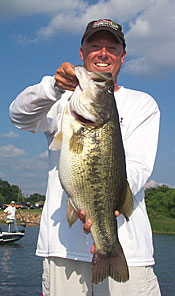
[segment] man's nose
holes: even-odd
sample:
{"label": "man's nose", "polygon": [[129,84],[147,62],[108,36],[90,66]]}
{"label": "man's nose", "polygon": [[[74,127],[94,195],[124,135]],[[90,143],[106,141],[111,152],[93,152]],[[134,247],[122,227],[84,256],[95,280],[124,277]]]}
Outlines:
{"label": "man's nose", "polygon": [[99,55],[102,57],[106,57],[107,55],[107,51],[106,47],[102,47],[100,50]]}

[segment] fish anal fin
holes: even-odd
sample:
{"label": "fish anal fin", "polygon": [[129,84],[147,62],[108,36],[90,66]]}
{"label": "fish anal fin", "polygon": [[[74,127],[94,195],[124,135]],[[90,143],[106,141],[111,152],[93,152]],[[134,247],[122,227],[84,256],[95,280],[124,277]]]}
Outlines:
{"label": "fish anal fin", "polygon": [[58,150],[62,149],[61,148],[62,140],[62,134],[60,131],[54,138],[50,145],[49,144],[49,149],[53,151]]}
{"label": "fish anal fin", "polygon": [[127,182],[126,191],[125,200],[123,204],[121,209],[121,213],[125,216],[126,220],[129,221],[129,217],[130,217],[133,211],[134,202],[133,201],[133,195],[129,185],[128,180]]}
{"label": "fish anal fin", "polygon": [[68,202],[66,203],[68,203],[66,215],[67,220],[70,228],[71,228],[71,227],[76,221],[79,217],[79,215],[77,211],[73,205],[71,201],[71,198],[68,198]]}
{"label": "fish anal fin", "polygon": [[127,264],[122,248],[120,244],[117,244],[116,248],[109,254],[104,255],[97,251],[95,251],[92,261],[92,282],[93,284],[97,284],[101,282],[106,278],[109,276],[118,282],[124,282],[128,281],[129,277],[129,272]]}

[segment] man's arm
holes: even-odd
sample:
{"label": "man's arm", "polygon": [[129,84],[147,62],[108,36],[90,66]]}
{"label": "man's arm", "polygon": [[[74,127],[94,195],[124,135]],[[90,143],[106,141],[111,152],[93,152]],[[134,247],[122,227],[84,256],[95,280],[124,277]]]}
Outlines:
{"label": "man's arm", "polygon": [[159,130],[160,114],[157,104],[151,99],[145,104],[140,104],[138,108],[138,112],[135,113],[127,131],[126,136],[123,142],[126,156],[126,161],[127,177],[132,191],[135,196],[144,186],[151,175],[153,170],[157,150]]}
{"label": "man's arm", "polygon": [[[64,105],[61,100],[60,100],[64,92],[58,88],[69,90],[74,90],[78,83],[73,67],[70,63],[63,63],[59,68],[56,73],[55,78],[48,76],[44,77],[40,83],[33,86],[27,87],[24,91],[20,93],[10,106],[10,118],[16,127],[20,129],[24,129],[30,131],[34,133],[41,132],[48,132],[53,133],[55,126],[54,121],[58,120],[57,119],[57,113],[62,113],[62,104],[64,108]],[[53,118],[46,118],[46,116],[54,104],[59,101],[59,108],[56,108]]]}

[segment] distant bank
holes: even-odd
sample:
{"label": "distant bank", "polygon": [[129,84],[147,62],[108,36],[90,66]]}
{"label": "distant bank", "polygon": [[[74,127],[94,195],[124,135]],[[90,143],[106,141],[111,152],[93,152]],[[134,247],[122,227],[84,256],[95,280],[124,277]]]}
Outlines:
{"label": "distant bank", "polygon": [[[41,215],[42,211],[39,209],[35,210],[35,209],[33,210],[17,210],[16,213],[16,219],[18,224],[23,223],[27,224],[25,225],[28,226],[39,226],[40,224]],[[6,216],[7,218],[6,212],[5,214],[3,210],[0,210],[0,224],[6,224]]]}
{"label": "distant bank", "polygon": [[[150,217],[151,226],[152,226],[153,233],[167,234],[171,234],[175,235],[175,219],[173,218],[165,218],[167,217],[160,218],[156,218]],[[18,223],[26,223],[26,226],[39,226],[40,224],[40,222],[42,210],[38,209],[36,210],[17,210],[16,218]],[[6,214],[2,211],[4,210],[0,210],[0,224],[6,224]]]}

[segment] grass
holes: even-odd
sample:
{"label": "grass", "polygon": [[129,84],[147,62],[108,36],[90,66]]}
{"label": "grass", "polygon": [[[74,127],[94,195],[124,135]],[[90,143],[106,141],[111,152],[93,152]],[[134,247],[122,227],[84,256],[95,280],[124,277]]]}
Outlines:
{"label": "grass", "polygon": [[151,222],[152,229],[154,233],[171,234],[175,234],[175,219],[166,217],[157,218],[153,217],[155,218],[150,217],[149,220],[150,218],[150,224]]}
{"label": "grass", "polygon": [[[155,217],[157,216],[152,217],[150,214],[149,217],[152,228],[153,233],[171,234],[175,234],[175,219],[166,217],[164,216],[160,217],[162,216]],[[18,210],[17,209],[17,213],[20,211],[21,215],[24,216],[25,216],[25,213],[36,214],[41,214],[42,210],[40,209],[24,209],[22,210]],[[3,220],[0,220],[0,224],[2,224],[7,223]],[[2,210],[0,210],[0,213],[4,211]]]}
{"label": "grass", "polygon": [[18,208],[16,212],[17,214],[19,210],[21,213],[32,213],[30,214],[35,213],[39,213],[39,215],[42,211],[42,209],[35,208],[37,209],[19,209],[18,211]]}

